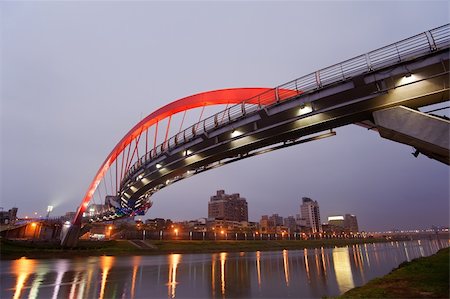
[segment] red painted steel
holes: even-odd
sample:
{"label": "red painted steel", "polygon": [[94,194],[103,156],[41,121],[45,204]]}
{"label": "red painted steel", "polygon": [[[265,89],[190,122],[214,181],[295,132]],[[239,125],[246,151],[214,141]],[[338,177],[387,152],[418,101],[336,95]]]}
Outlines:
{"label": "red painted steel", "polygon": [[[83,212],[85,211],[98,185],[110,167],[121,153],[124,155],[124,150],[127,146],[131,146],[131,142],[152,125],[157,124],[162,120],[175,114],[192,109],[204,106],[227,104],[236,104],[244,102],[247,104],[259,104],[260,99],[256,96],[274,89],[272,88],[231,88],[204,92],[193,95],[177,100],[166,105],[155,111],[142,120],[131,129],[119,142],[105,160],[96,174],[87,191],[78,210],[74,219],[74,224],[80,224]],[[286,90],[285,98],[291,97],[298,94],[296,91]],[[270,104],[276,101],[270,99],[263,104]],[[122,164],[121,177],[123,174],[123,166]]]}

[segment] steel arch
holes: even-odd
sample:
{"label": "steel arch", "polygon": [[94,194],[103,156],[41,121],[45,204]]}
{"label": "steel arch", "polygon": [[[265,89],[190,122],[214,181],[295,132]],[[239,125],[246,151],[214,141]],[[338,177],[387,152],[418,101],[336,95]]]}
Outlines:
{"label": "steel arch", "polygon": [[[78,209],[73,222],[75,224],[80,224],[83,215],[99,184],[112,164],[127,146],[147,129],[158,122],[177,113],[200,107],[207,106],[227,104],[237,104],[245,102],[245,104],[260,104],[257,96],[276,89],[273,88],[229,88],[209,91],[196,94],[176,100],[158,109],[150,114],[138,123],[120,140],[107,157],[100,167],[90,185]],[[265,102],[266,105],[271,103]]]}

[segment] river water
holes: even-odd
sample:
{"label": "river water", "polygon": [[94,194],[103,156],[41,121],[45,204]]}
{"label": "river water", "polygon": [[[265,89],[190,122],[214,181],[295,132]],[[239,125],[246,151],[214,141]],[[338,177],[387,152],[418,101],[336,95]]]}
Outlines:
{"label": "river water", "polygon": [[386,274],[403,262],[419,257],[432,255],[441,248],[449,246],[448,240],[417,240],[415,241],[382,243],[355,245],[346,247],[324,248],[262,252],[226,252],[210,254],[174,254],[154,256],[128,256],[114,257],[110,256],[64,259],[20,259],[0,262],[1,270],[0,278],[1,288],[0,298],[167,298],[289,298],[320,298],[324,296],[336,296],[356,286],[362,285],[374,278]]}

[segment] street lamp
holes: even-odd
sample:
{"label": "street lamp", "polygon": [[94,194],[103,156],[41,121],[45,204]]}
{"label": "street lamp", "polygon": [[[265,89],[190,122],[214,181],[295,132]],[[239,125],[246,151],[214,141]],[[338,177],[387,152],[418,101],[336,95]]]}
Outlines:
{"label": "street lamp", "polygon": [[48,219],[50,214],[51,211],[52,213],[53,207],[54,206],[50,205],[47,207],[47,214],[46,218]]}

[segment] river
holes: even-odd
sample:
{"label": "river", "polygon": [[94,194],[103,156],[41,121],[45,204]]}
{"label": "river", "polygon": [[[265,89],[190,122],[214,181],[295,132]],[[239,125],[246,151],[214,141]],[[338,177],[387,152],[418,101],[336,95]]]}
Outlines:
{"label": "river", "polygon": [[373,278],[385,275],[404,261],[433,254],[441,248],[449,246],[448,240],[416,240],[414,241],[366,244],[343,247],[296,250],[218,253],[202,254],[175,254],[152,256],[107,256],[64,259],[21,259],[0,261],[1,271],[0,280],[2,289],[0,294],[2,298],[160,298],[287,298],[320,298],[324,296],[336,296],[356,286],[361,286]]}

